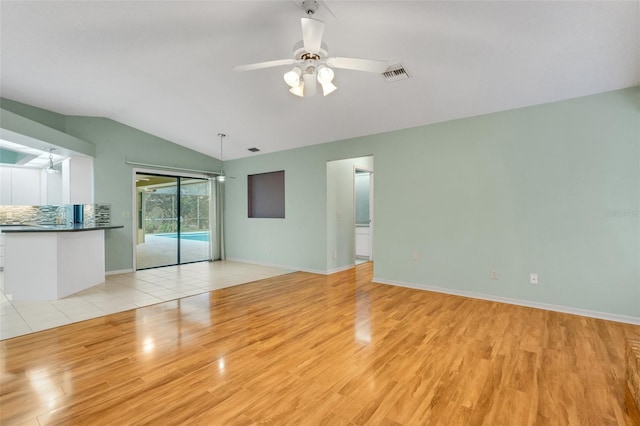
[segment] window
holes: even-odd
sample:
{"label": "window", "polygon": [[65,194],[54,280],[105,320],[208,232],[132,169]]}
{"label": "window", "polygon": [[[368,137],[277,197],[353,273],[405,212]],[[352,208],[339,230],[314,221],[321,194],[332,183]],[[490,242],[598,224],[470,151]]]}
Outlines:
{"label": "window", "polygon": [[256,174],[248,176],[248,218],[285,218],[285,172],[283,171]]}

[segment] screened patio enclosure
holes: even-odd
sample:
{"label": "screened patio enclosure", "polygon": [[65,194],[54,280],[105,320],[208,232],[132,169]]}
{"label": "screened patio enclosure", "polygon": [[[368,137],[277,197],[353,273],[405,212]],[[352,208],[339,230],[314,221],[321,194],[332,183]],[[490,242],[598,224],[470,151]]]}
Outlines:
{"label": "screened patio enclosure", "polygon": [[137,229],[136,246],[136,270],[211,260],[212,221],[211,196],[211,185],[209,179],[155,174],[136,173],[136,206],[137,212],[136,225]]}

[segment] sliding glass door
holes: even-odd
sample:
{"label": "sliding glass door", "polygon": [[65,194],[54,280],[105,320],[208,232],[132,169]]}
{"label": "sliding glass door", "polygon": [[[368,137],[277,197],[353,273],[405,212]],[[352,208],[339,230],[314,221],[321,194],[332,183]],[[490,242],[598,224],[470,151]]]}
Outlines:
{"label": "sliding glass door", "polygon": [[144,269],[210,260],[210,234],[209,214],[210,198],[209,179],[200,178],[136,173],[137,214],[136,269]]}
{"label": "sliding glass door", "polygon": [[180,255],[179,263],[187,263],[207,260],[211,260],[209,240],[211,236],[209,218],[210,195],[209,181],[204,179],[190,179],[180,178],[180,214],[178,238],[179,242],[178,250]]}

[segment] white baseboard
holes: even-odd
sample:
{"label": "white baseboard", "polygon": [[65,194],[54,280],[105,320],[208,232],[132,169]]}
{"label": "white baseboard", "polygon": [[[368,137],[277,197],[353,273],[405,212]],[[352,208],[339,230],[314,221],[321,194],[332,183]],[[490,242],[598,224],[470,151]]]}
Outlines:
{"label": "white baseboard", "polygon": [[276,264],[265,262],[254,261],[246,259],[227,257],[226,260],[242,263],[245,263],[278,268],[284,269],[288,269],[294,271],[299,271],[311,273],[324,275],[328,275],[344,271],[355,267],[354,263],[349,265],[328,270],[324,270],[305,268],[301,268],[288,265],[284,265]]}
{"label": "white baseboard", "polygon": [[327,275],[325,271],[313,269],[296,267],[289,265],[274,264],[274,263],[256,261],[252,260],[239,258],[227,257],[225,260],[241,263],[253,264],[255,265],[266,266],[283,269],[287,269],[293,271],[299,271],[317,274]]}
{"label": "white baseboard", "polygon": [[565,306],[503,297],[471,292],[421,284],[390,280],[373,277],[372,282],[434,292],[454,295],[484,300],[528,307],[594,318],[636,325],[640,325],[640,317],[629,316],[589,310]]}
{"label": "white baseboard", "polygon": [[355,267],[355,264],[351,264],[345,266],[331,269],[326,271],[325,274],[328,275],[344,271]]}
{"label": "white baseboard", "polygon": [[105,274],[106,276],[110,275],[114,275],[128,273],[134,272],[134,270],[132,269],[124,269],[122,270],[116,270],[106,271]]}

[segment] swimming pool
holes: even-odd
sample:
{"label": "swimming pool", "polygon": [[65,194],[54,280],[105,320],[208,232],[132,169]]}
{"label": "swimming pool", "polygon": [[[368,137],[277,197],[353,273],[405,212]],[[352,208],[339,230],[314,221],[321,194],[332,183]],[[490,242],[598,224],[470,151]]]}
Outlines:
{"label": "swimming pool", "polygon": [[[180,238],[182,240],[207,241],[209,241],[209,237],[210,233],[208,232],[187,232],[181,233]],[[159,237],[175,238],[179,237],[177,233],[166,233],[162,234],[154,234]]]}

